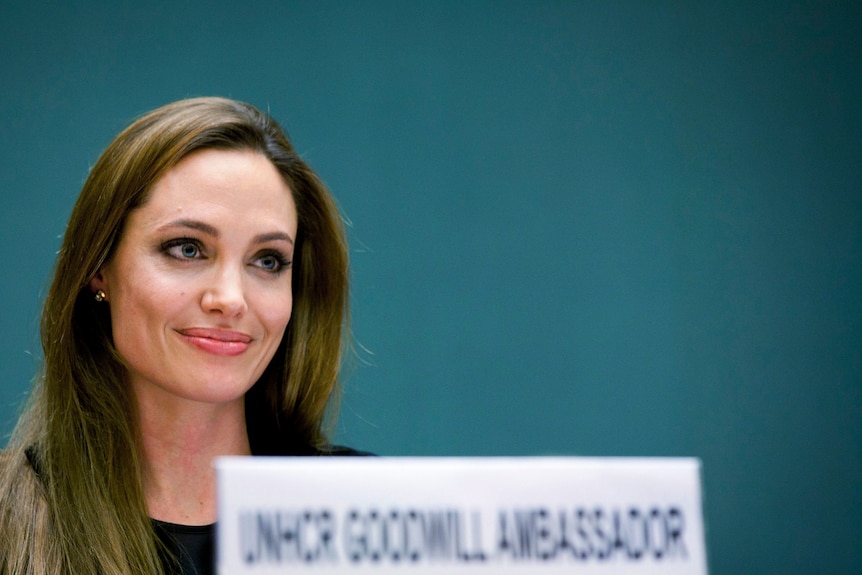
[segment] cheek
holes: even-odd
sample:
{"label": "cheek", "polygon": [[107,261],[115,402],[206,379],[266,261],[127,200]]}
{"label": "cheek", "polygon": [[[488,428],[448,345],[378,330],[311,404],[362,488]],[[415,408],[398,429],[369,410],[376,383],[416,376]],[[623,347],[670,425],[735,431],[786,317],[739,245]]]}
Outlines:
{"label": "cheek", "polygon": [[262,290],[256,293],[256,297],[248,303],[252,313],[272,344],[278,345],[292,316],[293,306],[293,298],[289,288],[285,292],[284,288],[280,289]]}
{"label": "cheek", "polygon": [[293,307],[292,296],[281,298],[265,311],[265,316],[262,318],[265,323],[267,328],[270,332],[282,334],[286,328],[292,315]]}
{"label": "cheek", "polygon": [[154,332],[161,332],[174,316],[188,305],[184,294],[171,285],[166,286],[152,280],[146,281],[142,280],[138,282],[127,282],[111,301],[111,315],[115,342],[118,338],[137,339],[153,336]]}

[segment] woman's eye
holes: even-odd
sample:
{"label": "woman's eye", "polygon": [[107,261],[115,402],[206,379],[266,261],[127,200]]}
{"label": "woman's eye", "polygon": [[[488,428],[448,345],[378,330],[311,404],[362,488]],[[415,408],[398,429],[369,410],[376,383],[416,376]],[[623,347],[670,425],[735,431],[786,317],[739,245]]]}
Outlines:
{"label": "woman's eye", "polygon": [[256,265],[265,271],[275,273],[279,273],[289,266],[291,262],[286,258],[278,254],[264,254],[257,258]]}
{"label": "woman's eye", "polygon": [[202,257],[202,253],[200,245],[196,242],[186,239],[181,238],[167,242],[163,245],[163,249],[166,254],[177,259],[198,259]]}
{"label": "woman's eye", "polygon": [[266,256],[261,259],[261,267],[268,270],[275,270],[279,268],[279,263],[277,259],[273,256]]}
{"label": "woman's eye", "polygon": [[181,253],[184,257],[191,258],[198,256],[198,251],[197,247],[192,244],[183,244],[180,248]]}

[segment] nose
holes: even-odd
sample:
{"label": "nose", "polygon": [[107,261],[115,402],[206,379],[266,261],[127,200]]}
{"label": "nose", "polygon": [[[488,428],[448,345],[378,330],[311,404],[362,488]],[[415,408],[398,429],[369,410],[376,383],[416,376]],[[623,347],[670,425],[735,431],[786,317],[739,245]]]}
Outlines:
{"label": "nose", "polygon": [[243,275],[239,266],[225,264],[215,268],[215,272],[212,276],[202,295],[201,304],[203,310],[207,312],[221,314],[227,317],[239,317],[248,309],[243,282]]}

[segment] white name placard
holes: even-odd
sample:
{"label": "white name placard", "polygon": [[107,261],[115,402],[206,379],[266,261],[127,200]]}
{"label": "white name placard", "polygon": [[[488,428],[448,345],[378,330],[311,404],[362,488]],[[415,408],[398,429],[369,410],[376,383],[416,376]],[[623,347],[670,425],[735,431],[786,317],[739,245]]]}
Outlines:
{"label": "white name placard", "polygon": [[373,457],[253,458],[228,457],[217,460],[219,514],[217,544],[218,573],[225,575],[292,573],[339,574],[349,573],[448,574],[656,574],[705,575],[707,571],[698,459],[678,458],[584,458],[562,457],[488,458],[377,458]]}

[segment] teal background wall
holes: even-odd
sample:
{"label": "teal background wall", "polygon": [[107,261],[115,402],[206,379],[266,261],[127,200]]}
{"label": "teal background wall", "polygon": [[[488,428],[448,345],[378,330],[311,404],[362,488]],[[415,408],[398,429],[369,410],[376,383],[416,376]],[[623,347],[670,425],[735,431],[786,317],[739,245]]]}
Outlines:
{"label": "teal background wall", "polygon": [[0,6],[0,286],[3,379],[0,385],[0,434],[8,434],[38,366],[38,312],[65,221],[91,164],[116,133],[138,114],[183,96],[234,96],[270,110],[331,187],[351,225],[355,354],[347,369],[338,440],[387,455],[527,455],[534,454],[696,456],[702,459],[711,572],[720,574],[859,573],[862,564],[862,9],[856,2],[149,2],[4,2]]}

